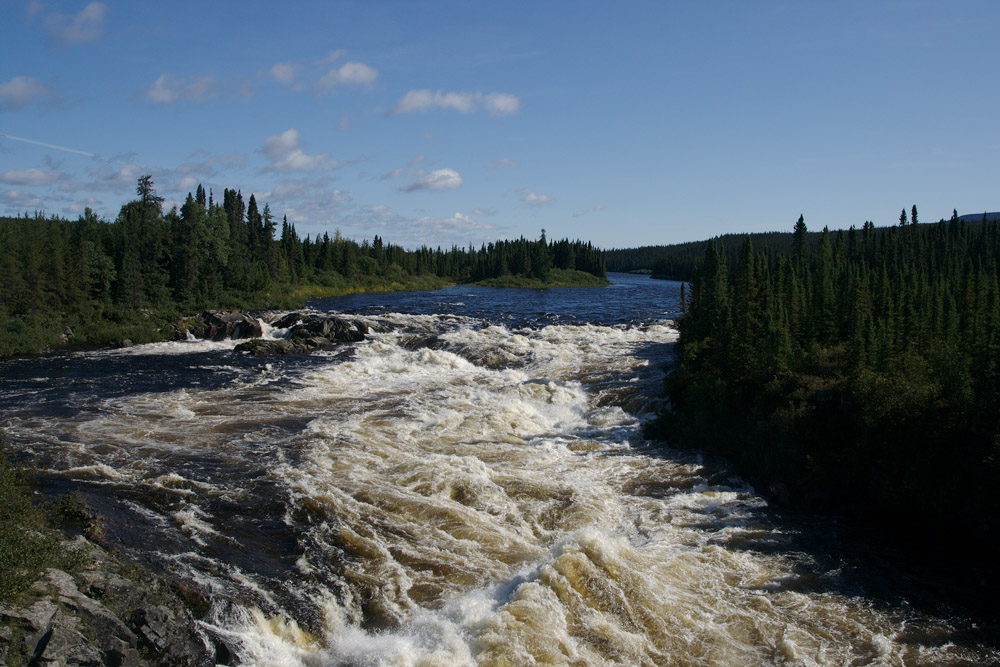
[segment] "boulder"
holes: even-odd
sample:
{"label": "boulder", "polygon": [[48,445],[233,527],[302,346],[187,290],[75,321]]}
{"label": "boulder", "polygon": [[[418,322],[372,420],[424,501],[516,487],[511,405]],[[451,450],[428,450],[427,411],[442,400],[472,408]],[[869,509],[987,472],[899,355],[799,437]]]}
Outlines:
{"label": "boulder", "polygon": [[[49,568],[32,587],[21,605],[0,608],[0,664],[62,665],[116,665],[124,667],[171,665],[190,667],[209,667],[219,662],[218,657],[232,654],[228,648],[196,621],[192,612],[190,595],[182,598],[183,591],[147,571],[140,581],[134,581],[115,571],[121,566],[105,552],[81,537],[65,547],[86,549],[91,560],[89,569],[73,574]],[[192,600],[207,609],[207,601]]]}
{"label": "boulder", "polygon": [[226,312],[212,311],[205,311],[201,317],[205,325],[205,330],[199,337],[218,341],[229,339],[243,339],[260,337],[263,333],[260,321],[245,313],[233,311]]}
{"label": "boulder", "polygon": [[370,330],[364,322],[357,320],[349,320],[336,316],[328,316],[313,314],[292,313],[277,320],[272,324],[277,328],[288,328],[287,338],[270,340],[256,339],[237,345],[236,350],[260,356],[296,354],[307,354],[315,351],[328,349],[344,343],[358,342],[364,339]]}

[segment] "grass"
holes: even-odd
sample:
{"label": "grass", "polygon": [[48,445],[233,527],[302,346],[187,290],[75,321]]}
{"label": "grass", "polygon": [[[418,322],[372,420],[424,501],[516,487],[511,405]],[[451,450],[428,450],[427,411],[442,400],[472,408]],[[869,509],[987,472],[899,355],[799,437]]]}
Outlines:
{"label": "grass", "polygon": [[17,602],[46,568],[55,567],[63,569],[77,567],[81,562],[81,555],[72,550],[67,550],[60,544],[62,535],[52,524],[80,515],[86,511],[78,501],[68,497],[57,500],[48,508],[36,506],[27,489],[28,478],[23,469],[13,464],[8,457],[6,447],[0,441],[0,603]]}

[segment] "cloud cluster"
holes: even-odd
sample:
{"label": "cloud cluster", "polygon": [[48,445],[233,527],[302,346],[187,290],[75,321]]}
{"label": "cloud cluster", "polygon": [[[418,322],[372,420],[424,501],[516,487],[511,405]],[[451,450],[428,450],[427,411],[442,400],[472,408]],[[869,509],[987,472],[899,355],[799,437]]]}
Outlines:
{"label": "cloud cluster", "polygon": [[[354,86],[370,88],[376,80],[379,74],[377,69],[365,63],[356,61],[346,62],[338,66],[329,67],[347,53],[342,50],[331,51],[327,57],[313,65],[318,68],[329,68],[310,84],[315,95],[325,95],[337,87]],[[303,65],[290,61],[283,61],[274,64],[269,69],[258,72],[258,78],[268,79],[298,92],[304,91],[309,87],[303,79]]]}
{"label": "cloud cluster", "polygon": [[291,128],[281,133],[269,137],[261,150],[271,161],[264,170],[281,172],[312,171],[335,168],[341,165],[328,153],[313,155],[306,154],[302,148],[301,133],[297,128]]}
{"label": "cloud cluster", "polygon": [[47,31],[59,42],[68,46],[88,43],[96,41],[103,36],[105,19],[109,8],[102,2],[91,2],[74,15],[68,15],[53,11],[48,11],[43,3],[38,0],[33,0],[29,3],[28,10],[29,19],[39,15]]}
{"label": "cloud cluster", "polygon": [[526,189],[521,190],[521,201],[524,206],[533,207],[541,207],[551,204],[555,201],[554,198],[549,195],[537,193],[534,190],[526,188]]}
{"label": "cloud cluster", "polygon": [[205,75],[189,77],[178,77],[169,73],[162,73],[151,85],[141,92],[140,96],[156,104],[171,104],[181,102],[200,103],[222,98],[247,101],[253,98],[257,92],[249,81],[235,81],[218,77],[214,75]]}
{"label": "cloud cluster", "polygon": [[181,101],[203,102],[220,97],[222,93],[222,83],[217,77],[210,75],[188,78],[180,78],[164,72],[158,77],[154,83],[142,92],[142,96],[152,102],[159,104],[170,104]]}
{"label": "cloud cluster", "polygon": [[52,171],[46,171],[36,168],[31,168],[26,170],[10,170],[0,174],[0,183],[13,185],[30,186],[38,187],[53,184],[63,179],[63,175]]}
{"label": "cloud cluster", "polygon": [[16,111],[31,103],[54,98],[54,91],[33,77],[27,76],[15,76],[9,80],[0,84],[0,111]]}
{"label": "cloud cluster", "polygon": [[338,67],[332,68],[316,82],[314,89],[317,94],[325,94],[335,87],[341,85],[371,86],[378,76],[378,70],[361,62],[348,62]]}
{"label": "cloud cluster", "polygon": [[498,227],[491,224],[483,222],[461,212],[447,217],[437,217],[429,216],[413,218],[402,215],[383,205],[370,205],[359,207],[340,218],[344,225],[353,229],[363,230],[366,235],[375,230],[391,239],[394,244],[413,248],[430,243],[442,245],[458,245],[463,246]]}
{"label": "cloud cluster", "polygon": [[403,192],[413,192],[423,190],[449,190],[456,189],[462,186],[463,180],[460,174],[455,170],[448,168],[444,168],[427,172],[419,171],[416,179],[398,188]]}
{"label": "cloud cluster", "polygon": [[519,112],[520,100],[516,96],[505,93],[477,93],[432,91],[428,89],[409,90],[389,112],[389,116],[440,109],[451,109],[464,114],[472,113],[482,109],[493,115],[511,115]]}
{"label": "cloud cluster", "polygon": [[277,63],[267,70],[260,73],[260,77],[272,79],[281,85],[292,88],[301,89],[299,81],[299,76],[300,66],[289,61]]}
{"label": "cloud cluster", "polygon": [[[209,75],[190,77],[180,77],[170,73],[163,73],[148,87],[140,95],[156,104],[170,104],[180,102],[202,102],[222,97],[240,97],[247,101],[256,95],[256,80],[269,80],[298,92],[306,91],[309,86],[303,73],[304,65],[291,61],[281,61],[257,72],[256,77],[249,76],[241,80],[232,81]],[[311,86],[315,95],[325,95],[338,86],[370,87],[378,77],[378,70],[362,62],[352,61],[331,68],[314,80]],[[344,51],[334,51],[325,59],[314,65],[325,67],[344,55]]]}

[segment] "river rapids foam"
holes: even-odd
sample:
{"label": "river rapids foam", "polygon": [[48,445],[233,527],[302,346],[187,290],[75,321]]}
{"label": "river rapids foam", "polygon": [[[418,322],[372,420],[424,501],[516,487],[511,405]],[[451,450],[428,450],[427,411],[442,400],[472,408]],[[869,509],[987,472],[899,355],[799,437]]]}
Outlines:
{"label": "river rapids foam", "polygon": [[934,664],[983,659],[947,642],[910,641],[907,632],[914,622],[926,626],[923,638],[948,635],[948,621],[922,618],[811,584],[801,566],[809,557],[791,550],[793,537],[767,518],[766,503],[737,478],[708,474],[698,456],[652,448],[641,436],[641,422],[655,412],[676,333],[668,323],[639,326],[558,325],[516,330],[458,317],[387,314],[367,317],[373,336],[344,353],[321,355],[293,368],[259,365],[223,387],[144,393],[106,400],[80,421],[48,436],[63,451],[57,473],[112,487],[161,544],[160,565],[231,602],[217,604],[208,625],[230,643],[245,665],[529,665]]}

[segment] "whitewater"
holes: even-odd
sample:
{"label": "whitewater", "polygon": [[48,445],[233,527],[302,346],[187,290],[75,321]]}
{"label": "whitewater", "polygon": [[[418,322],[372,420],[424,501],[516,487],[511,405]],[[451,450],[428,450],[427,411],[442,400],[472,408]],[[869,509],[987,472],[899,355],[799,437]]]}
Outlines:
{"label": "whitewater", "polygon": [[[247,665],[904,665],[983,664],[1000,660],[992,639],[977,633],[976,621],[917,600],[871,595],[848,556],[830,553],[834,519],[807,520],[778,511],[721,462],[644,439],[641,425],[663,407],[662,384],[673,363],[677,286],[626,276],[617,278],[618,291],[591,290],[518,299],[510,291],[457,288],[437,294],[312,304],[320,311],[346,312],[364,321],[372,333],[362,342],[303,357],[258,359],[233,351],[234,342],[183,341],[4,363],[3,435],[16,450],[35,461],[51,489],[76,489],[105,521],[106,540],[118,549],[209,595],[214,607],[202,624]],[[619,297],[613,306],[590,303],[609,294]],[[419,299],[438,299],[417,308],[405,308]]]}

